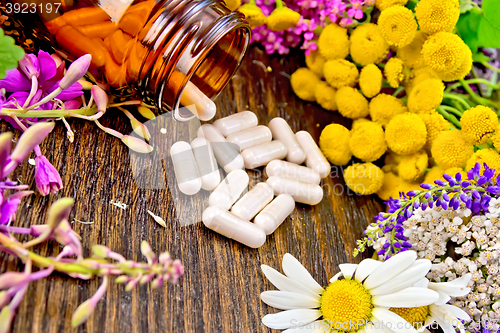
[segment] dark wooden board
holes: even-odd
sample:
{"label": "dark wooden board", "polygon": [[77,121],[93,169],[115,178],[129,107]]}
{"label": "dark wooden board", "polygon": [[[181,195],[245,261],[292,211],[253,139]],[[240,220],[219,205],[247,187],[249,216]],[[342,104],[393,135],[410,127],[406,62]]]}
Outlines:
{"label": "dark wooden board", "polygon": [[[356,241],[375,214],[383,208],[376,198],[353,195],[344,185],[341,168],[333,167],[331,176],[322,181],[325,194],[321,203],[313,207],[299,204],[291,215],[259,249],[251,249],[208,230],[202,223],[182,227],[176,219],[171,195],[168,190],[146,190],[138,188],[132,177],[128,149],[118,140],[102,132],[92,123],[79,120],[69,120],[76,137],[72,144],[67,140],[64,126],[60,123],[43,143],[42,150],[60,172],[65,186],[58,194],[44,197],[37,194],[24,198],[14,225],[25,226],[44,223],[48,206],[58,198],[68,196],[76,199],[71,217],[83,221],[94,221],[90,226],[74,222],[73,228],[81,236],[86,256],[92,244],[103,244],[131,259],[143,261],[139,246],[146,239],[157,253],[169,250],[173,258],[179,258],[185,266],[185,274],[177,285],[169,284],[159,290],[152,290],[150,286],[140,286],[128,293],[122,285],[111,284],[107,293],[87,322],[77,329],[72,329],[70,323],[73,310],[97,290],[101,280],[80,281],[55,273],[47,279],[31,284],[15,316],[11,332],[97,332],[101,333],[208,332],[270,332],[261,322],[263,315],[277,311],[262,303],[259,296],[262,291],[274,289],[261,272],[260,265],[265,264],[280,270],[282,256],[288,252],[298,258],[321,285],[328,285],[328,279],[338,271],[337,264],[360,261],[352,256]],[[338,113],[322,110],[317,104],[304,102],[296,97],[290,87],[289,76],[303,61],[298,52],[286,57],[268,56],[259,49],[252,47],[238,72],[217,100],[218,110],[217,118],[247,109],[256,112],[262,125],[277,116],[285,118],[294,131],[308,130],[317,141],[322,128],[332,122],[347,123]],[[129,122],[119,112],[109,111],[101,122],[106,126],[126,132],[130,131]],[[0,271],[21,270],[24,266],[16,259],[1,253]],[[16,172],[19,180],[34,187],[33,178],[34,167],[26,163]],[[61,249],[54,242],[34,248],[39,254],[56,255]],[[161,227],[145,212],[149,209],[167,220],[167,228]],[[129,205],[125,211],[109,203],[111,199]],[[261,173],[251,171],[251,182],[262,181]],[[12,130],[5,122],[0,122],[0,131]],[[193,205],[184,209],[195,210],[199,206]],[[269,65],[272,72],[263,69]]]}

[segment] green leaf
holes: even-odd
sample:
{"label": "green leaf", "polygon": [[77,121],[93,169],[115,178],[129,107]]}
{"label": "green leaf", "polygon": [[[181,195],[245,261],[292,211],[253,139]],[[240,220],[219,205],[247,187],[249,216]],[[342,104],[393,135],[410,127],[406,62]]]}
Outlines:
{"label": "green leaf", "polygon": [[24,50],[20,47],[15,45],[15,41],[12,37],[4,35],[4,31],[0,27],[0,79],[5,78],[7,70],[15,69],[18,65],[18,61],[24,57]]}
{"label": "green leaf", "polygon": [[460,16],[459,20],[456,26],[457,32],[464,41],[471,49],[473,53],[476,53],[479,46],[478,37],[478,27],[479,23],[483,18],[482,12],[476,8]]}
{"label": "green leaf", "polygon": [[493,25],[486,19],[482,19],[478,25],[478,30],[477,34],[478,38],[478,46],[482,47],[500,48],[500,30]]}
{"label": "green leaf", "polygon": [[465,13],[465,12],[469,11],[474,8],[474,5],[472,4],[472,0],[459,0],[460,7],[460,11],[461,13]]}
{"label": "green leaf", "polygon": [[472,57],[474,63],[475,62],[481,63],[483,62],[487,62],[492,60],[492,58],[485,55],[484,53],[480,52],[478,53],[474,53]]}
{"label": "green leaf", "polygon": [[493,26],[498,29],[500,29],[500,1],[496,0],[483,0],[482,3],[482,7],[481,5],[484,15],[484,16],[489,23]]}

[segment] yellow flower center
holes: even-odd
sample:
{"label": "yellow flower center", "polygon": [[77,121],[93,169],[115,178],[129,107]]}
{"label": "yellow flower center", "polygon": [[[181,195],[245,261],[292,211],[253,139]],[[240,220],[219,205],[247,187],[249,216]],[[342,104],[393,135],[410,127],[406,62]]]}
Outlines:
{"label": "yellow flower center", "polygon": [[372,308],[373,310],[372,298],[369,292],[357,281],[345,279],[333,282],[327,287],[320,300],[320,307],[324,320],[329,324],[331,328],[341,332],[355,332],[364,327],[371,316]]}
{"label": "yellow flower center", "polygon": [[389,310],[397,314],[408,322],[416,329],[418,329],[422,327],[426,319],[429,315],[429,306],[421,306],[423,307],[405,308],[390,308]]}

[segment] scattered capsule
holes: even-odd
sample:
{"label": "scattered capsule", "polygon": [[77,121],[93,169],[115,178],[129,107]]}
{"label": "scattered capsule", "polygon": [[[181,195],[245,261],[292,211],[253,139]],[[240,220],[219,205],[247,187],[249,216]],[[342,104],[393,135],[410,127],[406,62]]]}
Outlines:
{"label": "scattered capsule", "polygon": [[229,210],[233,204],[238,199],[245,189],[247,189],[249,181],[249,177],[245,170],[234,170],[227,175],[225,179],[221,182],[209,196],[209,206],[216,206],[225,210]]}
{"label": "scattered capsule", "polygon": [[286,156],[287,152],[286,146],[282,142],[278,140],[273,140],[273,141],[249,148],[244,150],[241,154],[244,160],[245,167],[249,169],[253,169],[265,165],[275,159],[282,159]]}
{"label": "scattered capsule", "polygon": [[321,179],[320,175],[314,170],[310,168],[281,160],[273,160],[266,166],[265,171],[268,177],[275,176],[291,179],[306,183],[317,185],[320,183]]}
{"label": "scattered capsule", "polygon": [[272,134],[270,129],[266,126],[262,125],[250,128],[243,131],[234,133],[227,136],[226,140],[239,146],[241,151],[248,148],[269,142],[272,140]]}
{"label": "scattered capsule", "polygon": [[318,185],[314,185],[300,182],[295,180],[273,176],[265,182],[273,189],[275,195],[286,194],[291,195],[296,202],[312,205],[316,205],[322,200],[323,196],[323,192],[322,188]]}
{"label": "scattered capsule", "polygon": [[304,131],[300,131],[296,133],[296,137],[301,146],[306,153],[306,163],[307,167],[311,168],[319,173],[320,177],[323,178],[327,176],[331,172],[331,167],[329,163],[317,145],[312,137],[308,132]]}
{"label": "scattered capsule", "polygon": [[231,209],[231,213],[240,218],[244,220],[250,220],[270,202],[271,202],[274,196],[274,192],[272,188],[265,183],[262,182],[257,184],[249,191],[239,200],[235,203]]}
{"label": "scattered capsule", "polygon": [[232,171],[244,168],[244,161],[236,145],[227,142],[220,132],[214,126],[210,124],[203,124],[198,130],[198,137],[203,137],[212,143],[212,148],[217,161],[224,169],[228,173]]}
{"label": "scattered capsule", "polygon": [[288,194],[280,194],[270,203],[256,216],[253,223],[260,227],[269,235],[275,231],[291,213],[295,207],[295,202],[292,196]]}
{"label": "scattered capsule", "polygon": [[212,148],[210,142],[203,138],[195,138],[191,143],[191,145],[201,178],[202,182],[202,189],[210,191],[217,187],[221,180],[220,174],[216,160],[214,156]]}
{"label": "scattered capsule", "polygon": [[231,239],[233,239],[243,244],[252,248],[257,248],[263,245],[266,239],[266,235],[263,229],[248,221],[242,219],[218,207],[212,206],[204,210],[202,217],[203,222],[206,227]]}
{"label": "scattered capsule", "polygon": [[202,183],[193,152],[189,143],[182,141],[178,141],[171,146],[170,153],[173,163],[174,171],[180,191],[187,195],[194,195],[201,189]]}
{"label": "scattered capsule", "polygon": [[282,141],[285,145],[288,152],[286,158],[289,161],[298,164],[302,164],[306,158],[306,154],[302,148],[292,130],[286,121],[283,118],[277,117],[271,120],[268,125],[271,130],[274,139]]}
{"label": "scattered capsule", "polygon": [[240,132],[246,129],[257,126],[258,122],[258,119],[254,112],[248,111],[243,111],[220,119],[216,120],[213,124],[220,132],[225,137],[233,133]]}

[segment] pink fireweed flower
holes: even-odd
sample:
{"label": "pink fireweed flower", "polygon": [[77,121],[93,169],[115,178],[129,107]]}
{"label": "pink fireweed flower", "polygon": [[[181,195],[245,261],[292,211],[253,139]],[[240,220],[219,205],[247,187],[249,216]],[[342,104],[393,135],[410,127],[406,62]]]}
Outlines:
{"label": "pink fireweed flower", "polygon": [[54,194],[63,187],[62,181],[60,176],[58,172],[45,156],[41,155],[35,158],[35,179],[36,185],[41,194],[45,196],[50,193]]}
{"label": "pink fireweed flower", "polygon": [[349,17],[354,17],[354,18],[359,20],[360,19],[363,17],[363,12],[362,10],[364,1],[362,0],[351,0],[351,3],[352,7],[347,10],[347,13]]}

